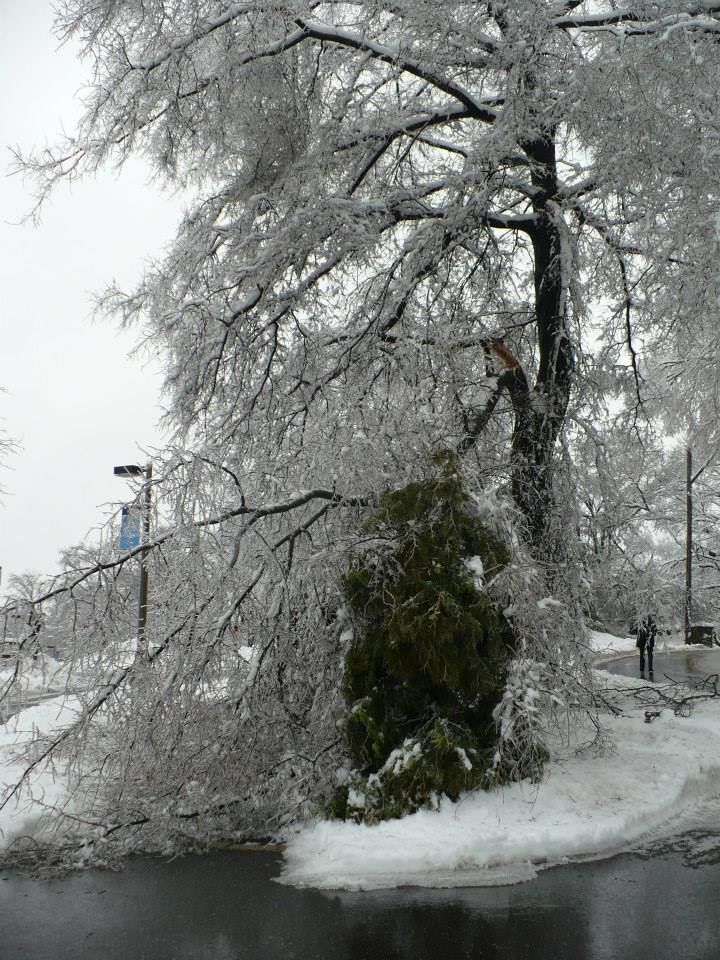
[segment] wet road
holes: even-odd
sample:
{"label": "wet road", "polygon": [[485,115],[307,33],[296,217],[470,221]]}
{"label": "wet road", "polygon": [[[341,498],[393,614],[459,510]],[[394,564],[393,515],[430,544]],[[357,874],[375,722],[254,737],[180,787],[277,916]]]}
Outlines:
{"label": "wet road", "polygon": [[564,866],[544,871],[533,881],[517,886],[445,890],[411,889],[365,893],[327,893],[289,888],[272,882],[282,865],[278,854],[227,851],[172,861],[134,860],[120,873],[92,871],[49,882],[0,874],[0,957],[4,960],[296,960],[604,960],[717,960],[720,956],[720,830],[716,833],[687,833],[669,846],[598,862]]}
{"label": "wet road", "polygon": [[[694,647],[689,649],[664,652],[657,649],[654,656],[654,681],[670,679],[676,682],[695,682],[712,675],[720,675],[720,648],[708,648],[700,649]],[[602,668],[612,673],[634,677],[639,677],[639,655],[636,653],[619,659],[601,663]]]}

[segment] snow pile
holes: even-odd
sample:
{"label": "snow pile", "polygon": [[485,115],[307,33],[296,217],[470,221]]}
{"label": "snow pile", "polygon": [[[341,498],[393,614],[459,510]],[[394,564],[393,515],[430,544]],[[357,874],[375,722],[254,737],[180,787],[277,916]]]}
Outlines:
{"label": "snow pile", "polygon": [[626,848],[653,827],[673,817],[697,799],[720,792],[720,709],[716,704],[698,708],[691,719],[676,718],[670,710],[648,725],[641,716],[617,718],[609,724],[616,751],[599,757],[590,752],[551,763],[543,785],[516,784],[492,793],[477,792],[456,804],[443,800],[438,811],[421,811],[402,820],[370,826],[321,821],[301,831],[288,843],[283,882],[293,885],[357,890],[412,885],[440,887],[506,883],[534,877],[538,866],[547,866],[570,858],[607,856]]}
{"label": "snow pile", "polygon": [[[76,720],[81,708],[77,697],[63,695],[49,699],[16,715],[0,727],[0,798],[5,798],[6,791],[20,780],[26,767],[24,749],[39,737],[58,732]],[[42,829],[42,818],[46,809],[64,803],[67,791],[65,781],[56,764],[42,761],[32,772],[27,780],[0,810],[0,845],[6,847],[19,836],[39,837]]]}
{"label": "snow pile", "polygon": [[15,660],[11,663],[7,660],[0,661],[0,690],[4,689],[8,684],[12,683],[14,691],[21,693],[50,692],[59,692],[66,689],[70,672],[70,668],[68,664],[60,662],[44,654],[39,654],[36,658],[22,658],[17,665],[17,674]]}
{"label": "snow pile", "polygon": [[[533,878],[538,868],[564,862],[569,859],[607,856],[632,846],[642,836],[662,825],[671,833],[673,819],[707,797],[720,796],[720,702],[702,702],[687,719],[666,708],[650,723],[645,722],[644,707],[628,696],[623,716],[604,718],[611,749],[556,753],[542,785],[520,783],[492,792],[476,792],[455,803],[442,799],[438,811],[423,810],[406,818],[369,826],[337,821],[320,821],[299,830],[287,845],[282,882],[298,886],[362,890],[410,885],[441,887],[511,883]],[[592,646],[604,655],[634,651],[634,639],[595,634]],[[641,685],[641,681],[599,673],[599,680],[630,691]]]}

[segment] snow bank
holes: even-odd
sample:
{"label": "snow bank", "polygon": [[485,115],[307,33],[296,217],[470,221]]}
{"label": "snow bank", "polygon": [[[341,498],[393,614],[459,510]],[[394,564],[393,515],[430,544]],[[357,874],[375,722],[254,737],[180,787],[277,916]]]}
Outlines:
{"label": "snow bank", "polygon": [[[476,792],[455,803],[443,799],[438,811],[421,811],[408,817],[371,826],[335,821],[318,821],[298,831],[288,842],[281,882],[304,887],[363,890],[411,885],[439,887],[500,884],[532,879],[538,868],[574,859],[600,857],[619,852],[662,824],[671,832],[671,821],[695,803],[720,794],[720,703],[702,702],[689,718],[678,717],[667,708],[651,723],[645,722],[644,707],[629,697],[625,715],[604,720],[612,747],[599,754],[591,750],[559,756],[549,764],[543,784],[518,783],[492,792]],[[606,656],[633,651],[635,639],[593,635],[593,647]],[[604,674],[605,681],[630,690],[641,681]]]}
{"label": "snow bank", "polygon": [[[7,788],[18,782],[26,766],[22,753],[31,741],[41,736],[58,732],[76,719],[81,709],[78,698],[62,695],[25,709],[0,727],[0,797],[4,799]],[[57,766],[44,761],[34,769],[24,785],[8,801],[0,810],[0,846],[6,847],[19,836],[27,835],[38,839],[42,829],[42,817],[48,807],[64,804],[67,792],[65,780]]]}
{"label": "snow bank", "polygon": [[537,787],[524,782],[489,793],[476,793],[455,804],[444,800],[438,811],[422,811],[401,820],[369,826],[340,822],[318,822],[301,831],[288,843],[282,882],[299,886],[361,890],[412,885],[440,887],[507,883],[534,877],[537,868],[570,859],[610,855],[626,848],[652,828],[668,820],[699,799],[720,792],[720,707],[714,703],[698,707],[691,718],[682,719],[667,710],[649,725],[642,716],[615,718],[608,723],[615,750],[600,757],[589,752],[551,763],[544,783]]}
{"label": "snow bank", "polygon": [[35,658],[27,658],[20,661],[20,669],[15,677],[14,664],[10,667],[5,660],[0,667],[0,689],[4,688],[8,683],[12,682],[15,690],[23,693],[61,691],[66,688],[71,669],[68,664],[60,662],[44,654],[40,654]]}

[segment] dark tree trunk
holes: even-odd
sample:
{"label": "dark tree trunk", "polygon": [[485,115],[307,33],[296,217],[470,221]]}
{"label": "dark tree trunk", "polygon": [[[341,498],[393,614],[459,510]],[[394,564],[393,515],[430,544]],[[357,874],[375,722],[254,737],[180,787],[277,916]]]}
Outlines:
{"label": "dark tree trunk", "polygon": [[534,201],[534,224],[527,228],[534,254],[534,285],[538,359],[538,369],[535,385],[531,388],[525,373],[520,366],[504,372],[498,380],[498,387],[489,404],[465,421],[469,426],[465,447],[471,445],[487,422],[501,392],[508,390],[515,416],[511,449],[511,468],[513,496],[526,521],[530,541],[541,554],[546,552],[548,531],[554,507],[553,490],[553,469],[558,438],[564,423],[570,395],[573,366],[573,352],[567,329],[566,290],[568,279],[565,273],[554,143],[552,133],[544,136],[521,144],[531,164],[532,181],[537,191]]}
{"label": "dark tree trunk", "polygon": [[569,400],[573,367],[573,352],[567,329],[566,291],[568,280],[566,275],[558,198],[558,187],[554,141],[551,132],[545,136],[522,145],[532,164],[532,181],[538,192],[533,204],[537,223],[529,230],[534,256],[534,284],[538,358],[538,371],[534,388],[530,390],[527,380],[523,378],[525,389],[510,390],[515,416],[512,446],[512,480],[513,496],[526,519],[531,541],[542,552],[554,506],[552,477],[558,437],[563,426]]}

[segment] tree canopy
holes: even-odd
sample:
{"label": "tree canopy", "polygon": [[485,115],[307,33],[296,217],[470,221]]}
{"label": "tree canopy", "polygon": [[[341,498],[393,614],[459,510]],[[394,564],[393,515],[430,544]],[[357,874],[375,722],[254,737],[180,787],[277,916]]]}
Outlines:
{"label": "tree canopy", "polygon": [[536,541],[545,533],[549,468],[570,404],[586,400],[588,387],[626,386],[641,402],[662,392],[659,383],[648,389],[650,346],[679,347],[678,360],[703,362],[689,340],[717,308],[707,252],[716,245],[716,3],[603,4],[536,2],[262,3],[164,2],[66,2],[57,20],[60,35],[78,36],[93,71],[82,129],[56,153],[29,159],[45,186],[141,151],[162,179],[197,193],[170,255],[130,296],[114,290],[107,300],[169,356],[170,415],[180,432],[228,459],[255,457],[257,444],[289,450],[326,448],[319,464],[300,454],[303,483],[326,472],[327,454],[355,490],[359,458],[366,487],[372,463],[382,476],[388,457],[409,455],[449,437],[462,449],[474,448],[500,392],[509,399],[514,419],[511,450],[498,454]]}

